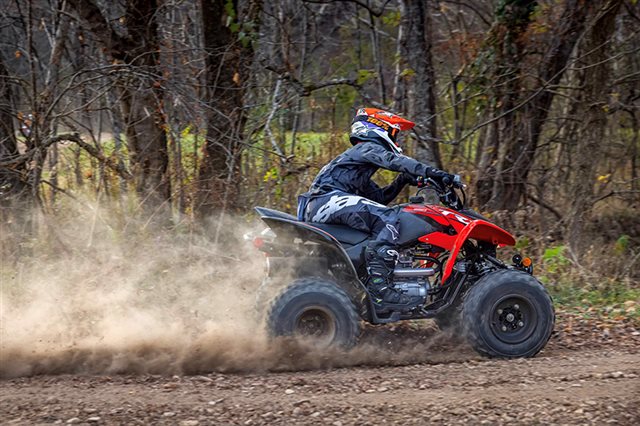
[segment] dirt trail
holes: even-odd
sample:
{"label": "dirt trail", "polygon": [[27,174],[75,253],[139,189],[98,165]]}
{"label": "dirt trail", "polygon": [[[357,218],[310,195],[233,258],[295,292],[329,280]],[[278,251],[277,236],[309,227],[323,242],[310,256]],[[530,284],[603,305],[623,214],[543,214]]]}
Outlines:
{"label": "dirt trail", "polygon": [[384,367],[359,367],[320,371],[239,375],[214,373],[208,375],[167,377],[151,375],[102,376],[40,376],[0,381],[0,419],[7,424],[43,423],[174,424],[186,425],[207,424],[326,424],[333,425],[390,423],[395,424],[455,423],[490,424],[553,424],[640,424],[640,351],[635,348],[613,348],[588,351],[553,349],[533,359],[511,361],[475,359],[445,363]]}
{"label": "dirt trail", "polygon": [[[594,312],[571,313],[557,309],[556,330],[543,353],[531,360],[501,361],[483,359],[459,339],[438,331],[432,321],[413,321],[381,327],[366,327],[358,346],[349,352],[312,350],[284,339],[268,341],[253,322],[255,291],[264,273],[264,263],[244,261],[252,249],[239,243],[247,228],[242,221],[230,219],[229,228],[237,231],[237,243],[212,246],[207,237],[175,233],[148,234],[145,222],[128,221],[121,237],[117,221],[110,224],[107,205],[69,215],[70,223],[57,226],[70,250],[25,260],[0,278],[0,424],[170,424],[183,426],[201,424],[327,424],[336,426],[349,424],[502,423],[615,423],[640,425],[640,330],[636,321],[611,311],[612,318],[594,316]],[[141,228],[139,233],[126,231]]]}

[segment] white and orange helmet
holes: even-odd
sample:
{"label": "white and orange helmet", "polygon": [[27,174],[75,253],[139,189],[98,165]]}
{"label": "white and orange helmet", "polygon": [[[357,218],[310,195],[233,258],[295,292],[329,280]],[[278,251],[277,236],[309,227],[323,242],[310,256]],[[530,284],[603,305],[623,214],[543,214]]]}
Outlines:
{"label": "white and orange helmet", "polygon": [[350,141],[353,145],[373,139],[380,139],[384,140],[392,151],[398,154],[402,154],[402,150],[397,141],[397,135],[402,130],[411,130],[416,124],[390,112],[375,108],[360,108],[357,112],[351,126]]}

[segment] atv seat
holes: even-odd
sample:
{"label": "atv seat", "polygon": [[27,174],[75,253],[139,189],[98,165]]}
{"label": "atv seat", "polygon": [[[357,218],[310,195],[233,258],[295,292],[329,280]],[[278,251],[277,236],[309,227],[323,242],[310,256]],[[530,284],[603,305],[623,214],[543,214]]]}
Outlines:
{"label": "atv seat", "polygon": [[261,217],[269,217],[283,219],[291,221],[297,221],[296,217],[292,215],[276,210],[263,207],[256,207],[255,210],[259,213]]}
{"label": "atv seat", "polygon": [[[322,230],[332,236],[340,242],[349,246],[356,245],[371,237],[368,233],[362,232],[343,225],[327,224],[323,223],[305,222],[309,225]],[[289,214],[272,209],[261,207],[256,207],[256,209],[262,217],[269,217],[287,220],[287,221],[298,222],[296,218]]]}
{"label": "atv seat", "polygon": [[320,223],[308,222],[308,224],[324,231],[330,234],[340,242],[347,245],[356,245],[371,237],[370,234],[342,225]]}
{"label": "atv seat", "polygon": [[[403,247],[408,246],[415,243],[419,237],[437,231],[432,225],[422,219],[418,216],[411,214],[400,214],[399,218],[400,236],[395,242],[398,246]],[[304,222],[305,224],[321,230],[329,234],[345,246],[345,249],[349,249],[354,246],[359,245],[371,238],[370,234],[342,225],[311,222]],[[292,222],[299,222],[296,217],[286,213],[275,210],[262,207],[256,207],[256,211],[264,218],[274,218]]]}

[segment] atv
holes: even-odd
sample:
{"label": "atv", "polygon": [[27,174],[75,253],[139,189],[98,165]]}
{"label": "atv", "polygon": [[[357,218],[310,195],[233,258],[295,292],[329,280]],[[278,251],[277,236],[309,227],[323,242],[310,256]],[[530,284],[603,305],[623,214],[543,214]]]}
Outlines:
{"label": "atv", "polygon": [[[257,293],[256,310],[262,313],[270,336],[289,336],[309,340],[318,347],[335,347],[350,348],[357,343],[362,321],[374,324],[386,324],[398,321],[433,318],[440,327],[465,336],[476,351],[485,356],[506,358],[533,357],[544,347],[553,331],[555,316],[552,301],[544,286],[532,275],[533,267],[531,259],[515,254],[510,265],[496,258],[498,248],[515,245],[514,236],[467,207],[464,187],[457,178],[440,182],[428,178],[419,180],[417,195],[410,198],[410,203],[393,206],[400,211],[398,248],[399,257],[392,276],[395,289],[408,295],[411,302],[404,304],[385,303],[374,299],[367,289],[369,277],[364,259],[364,250],[372,235],[342,225],[303,222],[288,214],[263,207],[254,208],[269,228],[253,238],[253,245],[266,255],[266,276]],[[426,204],[422,193],[427,190],[434,190],[442,205]]]}

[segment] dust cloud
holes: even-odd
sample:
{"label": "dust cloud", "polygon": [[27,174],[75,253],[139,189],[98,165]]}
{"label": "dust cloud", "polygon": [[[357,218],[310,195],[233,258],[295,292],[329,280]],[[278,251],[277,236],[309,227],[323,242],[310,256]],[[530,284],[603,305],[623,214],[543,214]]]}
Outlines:
{"label": "dust cloud", "polygon": [[256,290],[264,273],[263,256],[241,238],[246,231],[255,230],[243,219],[230,220],[224,228],[228,230],[224,243],[213,244],[207,235],[173,229],[169,231],[149,230],[145,223],[132,220],[114,223],[106,210],[97,216],[94,209],[55,223],[55,244],[35,246],[33,255],[15,262],[2,262],[0,273],[0,379],[43,374],[196,374],[210,372],[254,372],[300,370],[357,365],[380,365],[416,362],[440,362],[451,358],[451,352],[439,350],[448,343],[440,335],[404,327],[401,333],[375,328],[366,329],[361,344],[346,354],[335,350],[320,352],[288,339],[268,340],[253,311]]}

